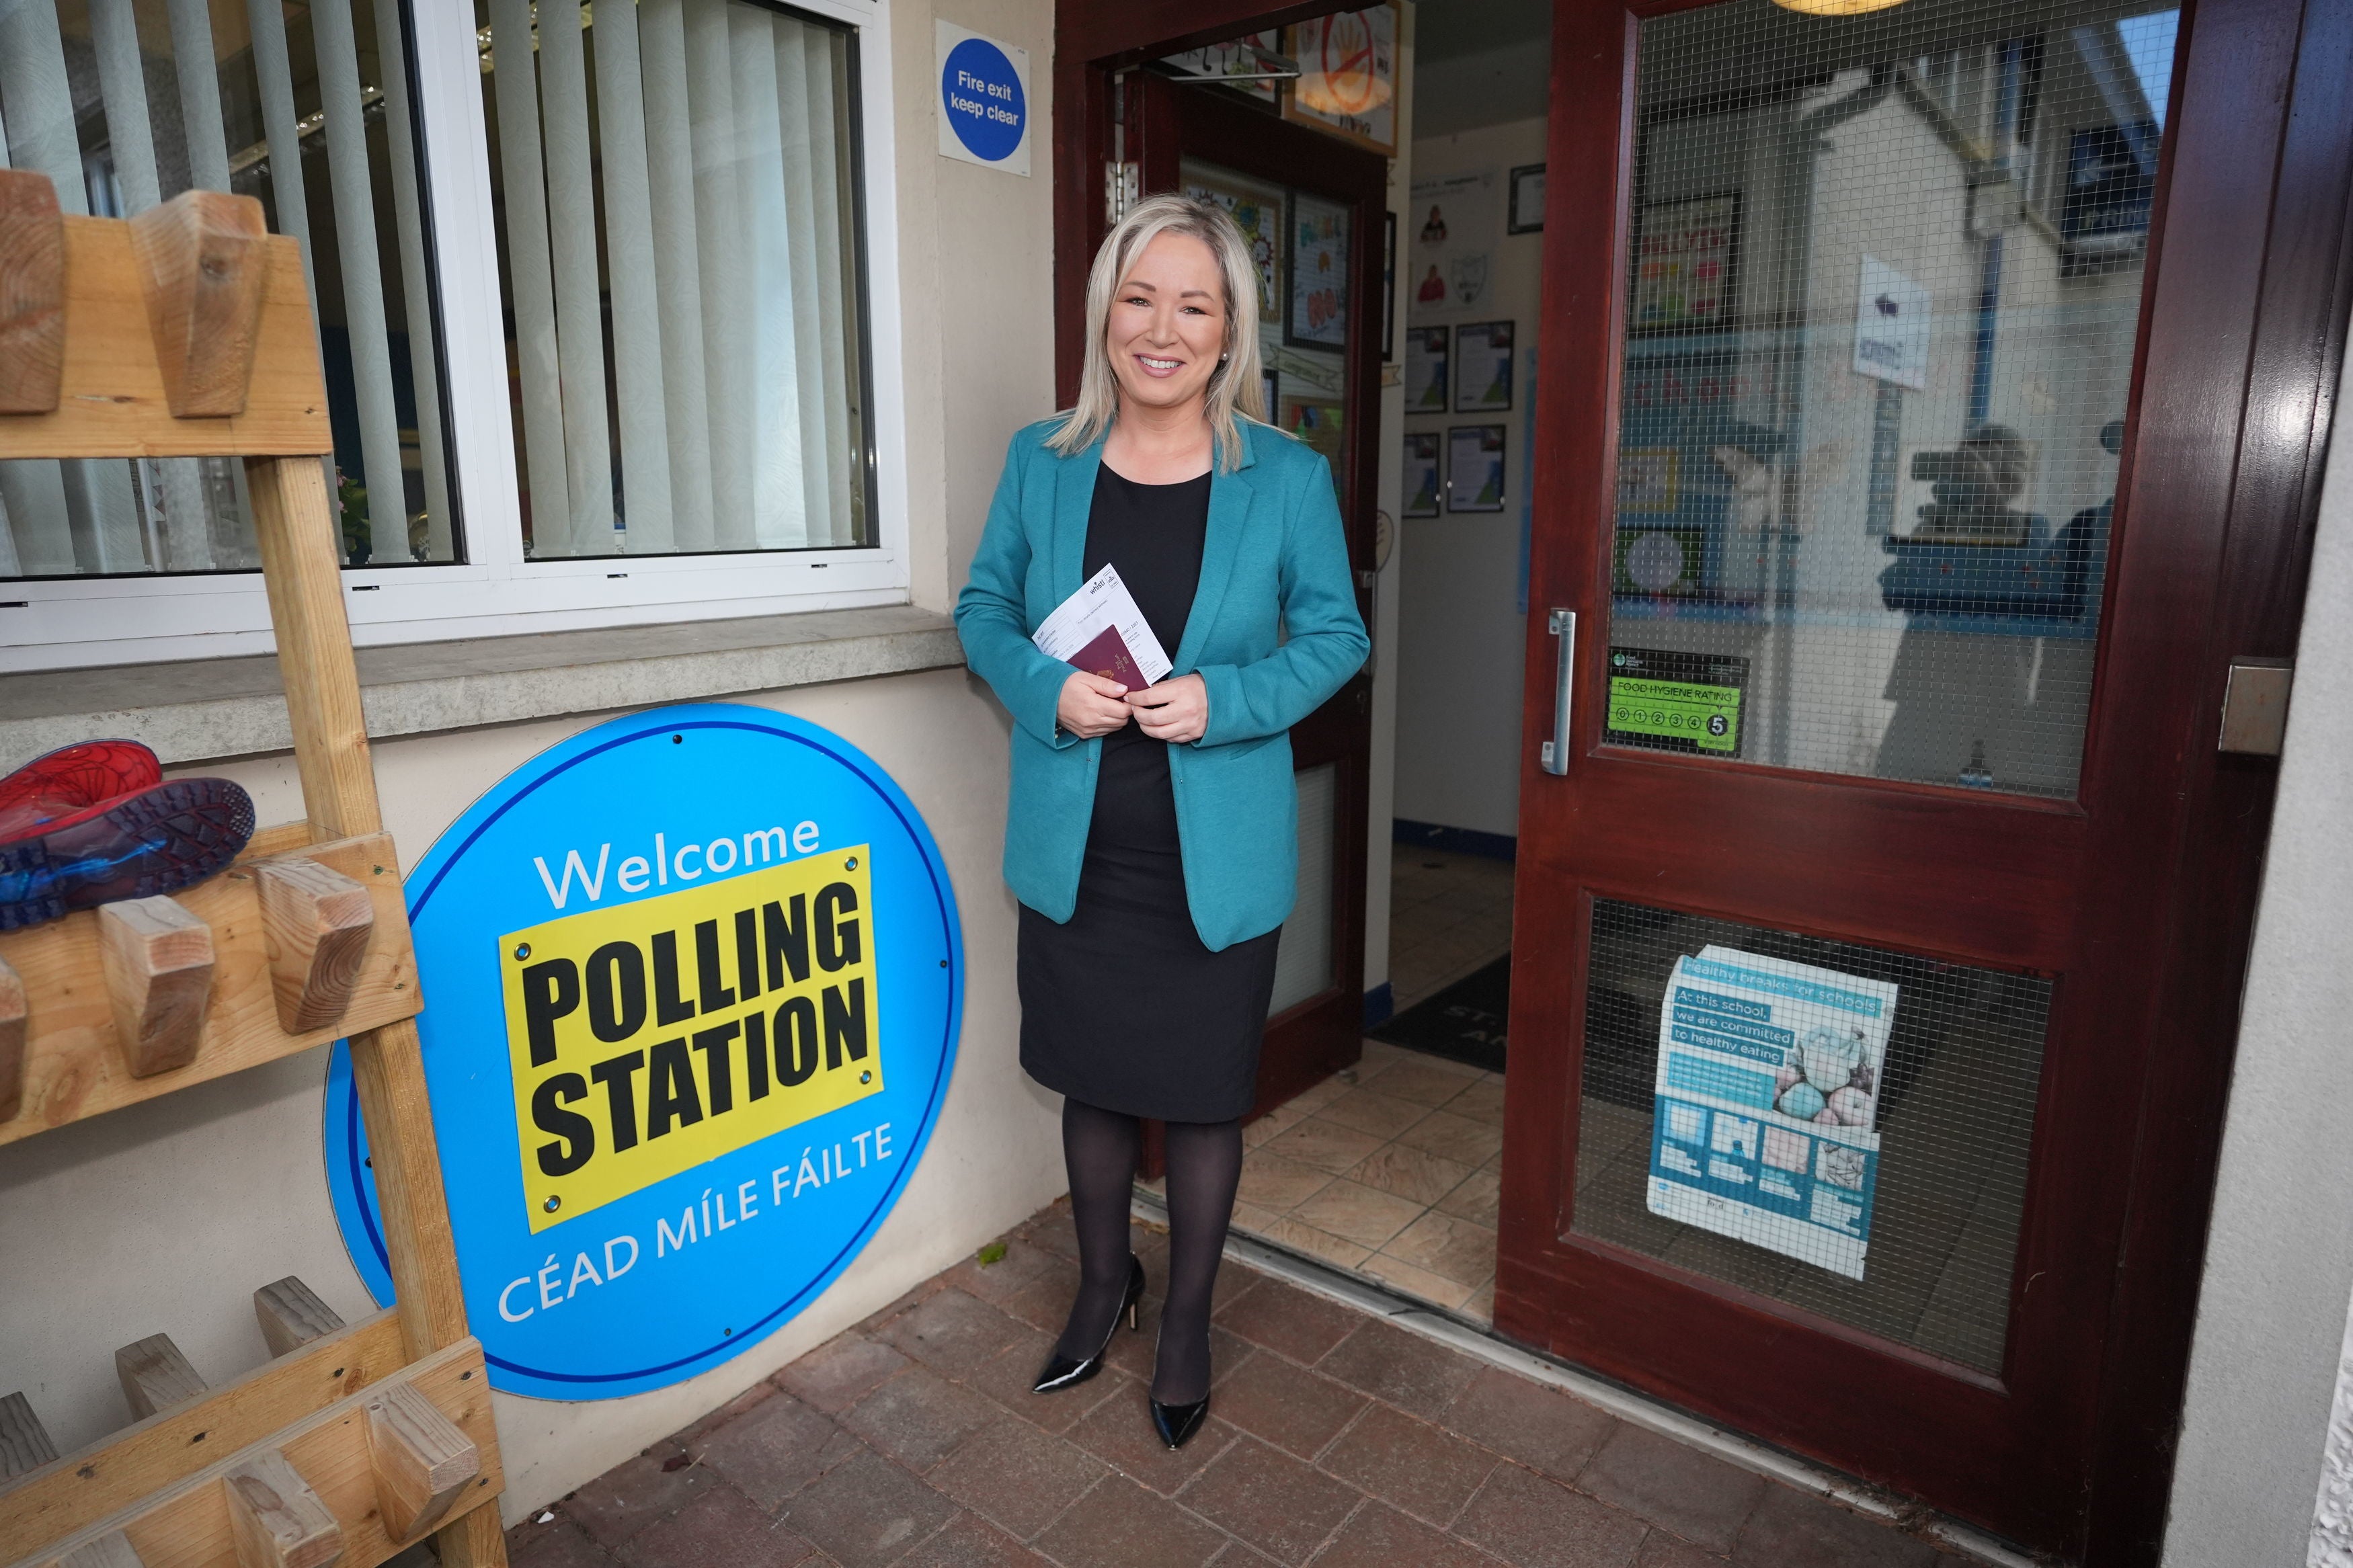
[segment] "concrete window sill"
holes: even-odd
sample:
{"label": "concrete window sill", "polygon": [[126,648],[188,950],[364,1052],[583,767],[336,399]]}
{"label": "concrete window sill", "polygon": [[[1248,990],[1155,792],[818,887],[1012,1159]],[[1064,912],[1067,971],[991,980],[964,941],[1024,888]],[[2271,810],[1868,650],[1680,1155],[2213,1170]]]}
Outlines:
{"label": "concrete window sill", "polygon": [[[692,701],[846,679],[962,666],[965,658],[952,622],[944,616],[908,605],[362,648],[357,661],[369,735],[383,739],[667,703]],[[101,735],[143,741],[168,764],[285,751],[292,744],[275,655],[0,675],[0,772],[62,745]]]}

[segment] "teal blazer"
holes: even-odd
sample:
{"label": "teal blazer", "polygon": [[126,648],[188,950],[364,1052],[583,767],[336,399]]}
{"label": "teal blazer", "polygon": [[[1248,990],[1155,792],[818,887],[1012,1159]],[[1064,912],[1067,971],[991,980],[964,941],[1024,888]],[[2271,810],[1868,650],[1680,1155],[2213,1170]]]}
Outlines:
{"label": "teal blazer", "polygon": [[[1204,944],[1216,951],[1281,926],[1296,900],[1297,804],[1288,730],[1329,699],[1363,665],[1370,647],[1356,605],[1345,534],[1327,461],[1312,448],[1269,426],[1245,420],[1241,467],[1213,474],[1200,577],[1171,674],[1200,674],[1208,695],[1207,730],[1199,742],[1171,746],[1169,759],[1189,909]],[[1078,588],[1103,443],[1066,458],[1044,445],[1058,419],[1027,426],[1013,438],[955,618],[970,667],[987,681],[1015,720],[1003,875],[1018,900],[1060,923],[1074,913],[1103,742],[1060,732],[1055,709],[1071,667],[1040,652],[1029,638],[1047,616]]]}

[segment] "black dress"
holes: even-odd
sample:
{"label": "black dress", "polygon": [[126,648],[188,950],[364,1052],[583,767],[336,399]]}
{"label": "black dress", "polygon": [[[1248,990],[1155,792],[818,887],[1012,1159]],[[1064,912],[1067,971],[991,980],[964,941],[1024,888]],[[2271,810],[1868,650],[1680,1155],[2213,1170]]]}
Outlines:
{"label": "black dress", "polygon": [[[1131,1115],[1174,1121],[1217,1122],[1243,1116],[1253,1101],[1260,1046],[1273,984],[1279,929],[1211,952],[1197,932],[1187,903],[1166,743],[1146,736],[1132,723],[1104,739],[1075,913],[1060,925],[1025,905],[1020,909],[1018,970],[1023,1068],[1041,1085],[1084,1102]],[[1177,649],[1198,586],[1211,480],[1208,475],[1173,486],[1136,484],[1102,467],[1092,499],[1082,570],[1087,577],[1113,563],[1166,651]]]}

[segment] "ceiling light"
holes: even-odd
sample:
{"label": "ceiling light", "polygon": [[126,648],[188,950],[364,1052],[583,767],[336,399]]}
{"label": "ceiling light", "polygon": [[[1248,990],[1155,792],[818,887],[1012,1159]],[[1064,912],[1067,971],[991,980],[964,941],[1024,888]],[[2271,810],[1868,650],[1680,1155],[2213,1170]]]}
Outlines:
{"label": "ceiling light", "polygon": [[1775,0],[1776,4],[1788,10],[1812,16],[1841,16],[1859,15],[1886,9],[1902,3],[1902,0]]}

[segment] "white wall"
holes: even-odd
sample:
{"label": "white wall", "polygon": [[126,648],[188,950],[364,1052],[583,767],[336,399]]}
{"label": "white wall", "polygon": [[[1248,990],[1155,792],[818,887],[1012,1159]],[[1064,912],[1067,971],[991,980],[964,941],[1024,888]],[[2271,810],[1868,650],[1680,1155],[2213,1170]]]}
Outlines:
{"label": "white wall", "polygon": [[[2337,1433],[2324,1475],[2324,1440],[2334,1424],[2353,1428],[2353,1380],[2341,1371],[2353,1272],[2353,1152],[2344,1112],[2353,1089],[2353,881],[2346,877],[2345,827],[2353,814],[2353,442],[2337,440],[2327,465],[2274,818],[2251,959],[2178,1454],[2164,1562],[2184,1568],[2222,1563],[2287,1564],[2353,1562],[2353,1539],[2344,1516],[2353,1430]],[[2331,1528],[2314,1536],[2316,1497],[2327,1486]]]}
{"label": "white wall", "polygon": [[[256,1286],[297,1273],[348,1318],[369,1309],[335,1231],[322,1170],[321,1113],[325,1053],[316,1052],[0,1148],[0,1393],[22,1388],[64,1449],[86,1444],[127,1423],[111,1352],[144,1334],[168,1331],[207,1381],[225,1381],[267,1360],[249,1305]],[[627,1399],[574,1405],[499,1395],[508,1519],[574,1488],[734,1394],[1052,1199],[1063,1187],[1054,1101],[1018,1071],[1013,973],[1014,907],[998,877],[1007,773],[1007,720],[978,682],[959,670],[808,688],[746,699],[833,729],[890,770],[923,814],[948,862],[963,919],[970,973],[956,1073],[930,1148],[892,1217],[854,1266],[798,1319],[735,1360],[687,1384]],[[933,5],[902,0],[892,7],[897,171],[916,600],[944,608],[962,581],[1011,430],[1052,410],[1050,179],[1051,5],[1045,0],[950,0],[942,15],[1030,50],[1035,156],[1029,179],[940,158],[934,149]],[[375,752],[379,784],[404,865],[415,865],[436,836],[481,792],[529,757],[607,714],[382,743]],[[265,822],[301,816],[290,758],[273,756],[206,766],[248,785]]]}
{"label": "white wall", "polygon": [[[1409,415],[1403,430],[1440,432],[1454,424],[1505,422],[1511,479],[1520,486],[1502,512],[1409,520],[1401,523],[1396,785],[1393,816],[1507,836],[1516,836],[1525,617],[1517,609],[1522,510],[1527,469],[1525,406],[1528,356],[1536,344],[1542,234],[1498,237],[1493,309],[1468,319],[1517,321],[1519,396],[1509,415]],[[1512,167],[1545,162],[1546,121],[1538,117],[1413,142],[1412,174],[1418,180],[1484,168],[1495,171],[1500,185]],[[1435,67],[1419,96],[1421,108],[1431,102]]]}

